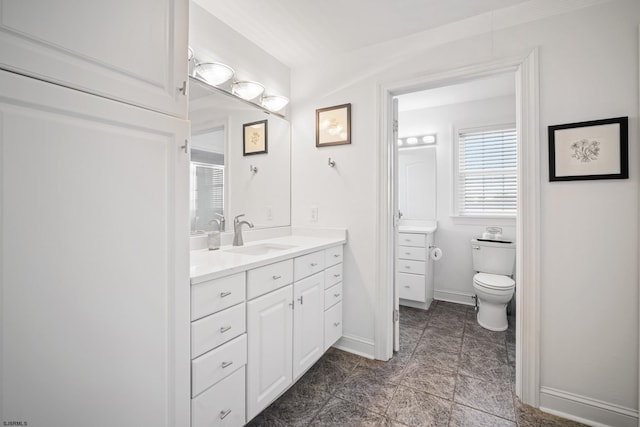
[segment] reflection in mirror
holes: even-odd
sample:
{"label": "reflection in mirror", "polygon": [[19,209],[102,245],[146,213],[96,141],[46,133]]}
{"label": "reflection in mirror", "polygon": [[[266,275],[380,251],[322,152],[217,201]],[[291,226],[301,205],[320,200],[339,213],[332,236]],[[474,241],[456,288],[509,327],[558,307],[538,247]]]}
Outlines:
{"label": "reflection in mirror", "polygon": [[[242,214],[258,228],[285,226],[290,225],[290,127],[288,121],[277,115],[267,113],[257,106],[234,97],[191,77],[189,95],[189,118],[191,122],[191,186],[190,215],[192,232],[218,230],[217,214],[225,216],[227,229],[236,215]],[[243,155],[243,125],[267,119],[268,148],[266,153]]]}

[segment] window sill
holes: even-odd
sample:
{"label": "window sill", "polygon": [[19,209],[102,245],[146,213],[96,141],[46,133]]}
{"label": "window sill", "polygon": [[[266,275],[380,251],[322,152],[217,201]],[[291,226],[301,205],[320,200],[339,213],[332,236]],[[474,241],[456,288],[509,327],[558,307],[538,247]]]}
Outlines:
{"label": "window sill", "polygon": [[452,215],[450,218],[454,224],[463,225],[471,225],[494,226],[506,225],[507,226],[516,226],[516,217],[498,216],[466,216]]}

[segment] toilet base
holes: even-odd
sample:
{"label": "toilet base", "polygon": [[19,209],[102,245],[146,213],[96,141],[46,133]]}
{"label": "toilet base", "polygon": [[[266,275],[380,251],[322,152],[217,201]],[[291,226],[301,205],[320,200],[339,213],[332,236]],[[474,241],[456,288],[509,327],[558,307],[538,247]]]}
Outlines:
{"label": "toilet base", "polygon": [[505,303],[488,303],[479,299],[478,304],[479,305],[477,317],[477,321],[480,326],[491,331],[505,331],[508,327],[508,323],[506,310],[507,304]]}

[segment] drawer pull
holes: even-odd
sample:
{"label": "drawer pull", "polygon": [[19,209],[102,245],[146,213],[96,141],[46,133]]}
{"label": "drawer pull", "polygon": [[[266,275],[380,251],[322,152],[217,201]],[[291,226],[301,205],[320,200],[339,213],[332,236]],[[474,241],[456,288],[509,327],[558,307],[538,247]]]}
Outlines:
{"label": "drawer pull", "polygon": [[336,293],[335,295],[334,293],[334,297],[336,297],[336,298],[340,296],[340,293]]}
{"label": "drawer pull", "polygon": [[233,364],[233,361],[223,361],[221,366],[223,367],[221,368],[225,368]]}
{"label": "drawer pull", "polygon": [[409,285],[405,285],[404,287],[409,289],[411,287]]}
{"label": "drawer pull", "polygon": [[319,264],[315,263],[310,263],[311,268],[312,267],[315,267]]}
{"label": "drawer pull", "polygon": [[337,327],[340,325],[340,322],[334,322],[334,326]]}
{"label": "drawer pull", "polygon": [[275,275],[273,276],[272,277],[273,280],[277,280],[283,277],[280,275]]}
{"label": "drawer pull", "polygon": [[409,256],[410,254],[411,256],[411,252],[405,252],[405,255]]}
{"label": "drawer pull", "polygon": [[413,240],[411,239],[403,239],[407,242],[411,242]]}
{"label": "drawer pull", "polygon": [[334,254],[333,257],[336,258],[340,257],[340,254]]}
{"label": "drawer pull", "polygon": [[407,269],[411,269],[411,266],[408,265],[404,267]]}
{"label": "drawer pull", "polygon": [[298,299],[298,300],[302,306],[303,302],[303,296],[300,296]]}
{"label": "drawer pull", "polygon": [[340,274],[334,274],[333,276],[337,278],[341,276]]}
{"label": "drawer pull", "polygon": [[220,412],[219,417],[220,419],[224,419],[225,418],[232,412],[231,409],[227,409]]}
{"label": "drawer pull", "polygon": [[232,292],[228,291],[225,291],[220,293],[220,297],[223,298],[227,296],[231,295]]}
{"label": "drawer pull", "polygon": [[220,327],[220,333],[224,333],[231,329],[233,327],[229,326],[222,326],[224,327]]}

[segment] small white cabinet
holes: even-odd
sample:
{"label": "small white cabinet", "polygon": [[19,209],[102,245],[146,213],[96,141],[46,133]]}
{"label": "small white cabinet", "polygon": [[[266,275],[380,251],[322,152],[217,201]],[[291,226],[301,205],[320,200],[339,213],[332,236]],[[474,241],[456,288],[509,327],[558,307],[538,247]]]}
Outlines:
{"label": "small white cabinet", "polygon": [[187,98],[183,89],[187,78],[188,0],[111,0],[107,2],[64,0],[0,0],[0,67],[90,93],[180,117],[187,116]]}
{"label": "small white cabinet", "polygon": [[407,305],[424,309],[428,308],[434,297],[433,282],[433,262],[428,255],[433,243],[433,233],[417,232],[402,232],[398,234],[396,254],[396,280],[401,305]]}

